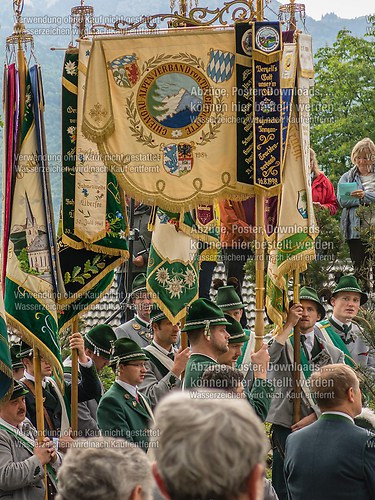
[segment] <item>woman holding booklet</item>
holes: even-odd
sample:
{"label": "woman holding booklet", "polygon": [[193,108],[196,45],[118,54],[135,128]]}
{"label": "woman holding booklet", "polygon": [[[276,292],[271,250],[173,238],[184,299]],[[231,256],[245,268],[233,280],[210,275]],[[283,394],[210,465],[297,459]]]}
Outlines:
{"label": "woman holding booklet", "polygon": [[374,170],[375,158],[375,145],[372,140],[368,138],[364,138],[355,145],[351,154],[351,160],[354,166],[349,171],[342,175],[338,184],[337,197],[340,206],[343,208],[340,225],[344,237],[348,244],[352,261],[357,279],[364,278],[364,285],[367,286],[367,269],[369,254],[369,248],[361,239],[360,230],[364,223],[375,226],[375,209],[371,217],[367,222],[361,221],[357,213],[357,208],[362,205],[366,206],[375,203],[375,174]]}

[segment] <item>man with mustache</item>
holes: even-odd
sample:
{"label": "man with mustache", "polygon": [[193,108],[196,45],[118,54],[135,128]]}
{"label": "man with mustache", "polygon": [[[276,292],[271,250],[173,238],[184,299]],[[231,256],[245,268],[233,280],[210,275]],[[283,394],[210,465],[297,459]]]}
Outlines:
{"label": "man with mustache", "polygon": [[28,392],[22,385],[14,381],[13,391],[9,401],[0,403],[0,498],[12,498],[12,500],[44,500],[45,496],[44,475],[44,465],[47,465],[48,485],[49,494],[53,495],[56,491],[56,470],[61,463],[61,456],[57,453],[52,441],[45,437],[42,444],[36,445],[35,440],[37,434],[36,430],[26,416],[26,410],[25,397]]}

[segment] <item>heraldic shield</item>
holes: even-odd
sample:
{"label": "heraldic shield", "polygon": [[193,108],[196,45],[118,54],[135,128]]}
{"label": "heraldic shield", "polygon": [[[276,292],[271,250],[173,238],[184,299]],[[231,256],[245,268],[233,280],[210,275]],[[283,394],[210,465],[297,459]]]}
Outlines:
{"label": "heraldic shield", "polygon": [[298,196],[297,207],[298,211],[304,219],[308,219],[307,203],[307,199],[306,190],[302,190],[298,191]]}
{"label": "heraldic shield", "polygon": [[230,79],[232,75],[234,66],[234,61],[235,57],[233,53],[229,52],[225,52],[218,50],[211,49],[210,52],[209,62],[207,66],[207,74],[213,82],[217,83],[221,83],[226,81]]}
{"label": "heraldic shield", "polygon": [[188,173],[192,170],[193,164],[193,151],[194,145],[186,143],[182,143],[180,144],[170,144],[163,147],[163,164],[166,171],[171,174],[179,177],[184,175]]}
{"label": "heraldic shield", "polygon": [[121,57],[114,59],[112,62],[108,62],[108,68],[112,70],[113,77],[116,84],[121,87],[127,87],[132,88],[138,81],[140,76],[140,72],[135,54],[130,55],[125,55]]}

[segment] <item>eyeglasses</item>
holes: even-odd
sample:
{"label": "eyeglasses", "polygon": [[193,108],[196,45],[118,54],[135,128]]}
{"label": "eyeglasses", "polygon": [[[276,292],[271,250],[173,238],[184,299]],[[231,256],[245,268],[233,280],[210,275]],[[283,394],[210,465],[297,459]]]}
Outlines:
{"label": "eyeglasses", "polygon": [[127,366],[132,366],[140,368],[146,368],[146,364],[143,362],[141,363],[127,363],[126,367]]}

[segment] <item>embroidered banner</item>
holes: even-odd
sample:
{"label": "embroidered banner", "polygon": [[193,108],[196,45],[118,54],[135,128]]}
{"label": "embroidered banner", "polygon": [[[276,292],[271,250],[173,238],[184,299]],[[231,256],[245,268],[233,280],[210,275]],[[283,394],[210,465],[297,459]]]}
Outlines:
{"label": "embroidered banner", "polygon": [[170,321],[175,324],[186,316],[186,307],[198,298],[198,266],[199,248],[198,241],[187,234],[187,227],[180,229],[180,220],[184,218],[184,225],[189,226],[189,219],[179,214],[167,212],[157,209],[154,224],[147,273],[147,288],[152,295],[154,300]]}
{"label": "embroidered banner", "polygon": [[[98,169],[104,171],[104,184],[106,192],[106,213],[104,213],[105,231],[105,237],[91,244],[81,240],[75,233],[75,223],[74,218],[75,200],[76,161],[83,164],[90,154],[89,162],[95,158],[99,162],[99,156],[95,144],[91,142],[92,152],[80,150],[80,155],[76,154],[76,139],[81,135],[77,128],[78,70],[85,73],[85,65],[79,65],[78,50],[68,50],[65,57],[63,74],[62,105],[62,143],[64,163],[63,176],[62,222],[61,227],[62,232],[59,239],[59,256],[65,291],[59,300],[60,307],[58,320],[60,329],[66,328],[76,317],[81,315],[96,304],[111,286],[114,275],[113,269],[121,264],[128,255],[126,235],[128,231],[126,212],[123,213],[118,183],[113,173],[106,173],[106,166],[98,164]],[[84,58],[88,57],[91,43],[85,41],[80,46],[80,54],[84,53]],[[84,91],[84,84],[81,80],[80,92]],[[84,197],[87,188],[82,188]],[[95,213],[95,207],[91,210]]]}
{"label": "embroidered banner", "polygon": [[3,287],[1,282],[0,285],[0,403],[9,399],[13,389],[13,380],[12,363],[8,338],[7,327],[5,319],[5,313],[3,299]]}
{"label": "embroidered banner", "polygon": [[[91,46],[91,42],[87,40],[81,40],[79,48],[78,78],[77,113],[76,163],[75,178],[75,198],[74,221],[74,233],[83,241],[87,243],[93,243],[105,237],[107,232],[106,225],[107,191],[107,169],[101,160],[100,155],[95,143],[88,140],[84,137],[81,130],[82,126],[83,104],[86,80],[87,68]],[[119,201],[117,209],[122,207]]]}
{"label": "embroidered banner", "polygon": [[22,125],[21,147],[16,166],[17,172],[12,203],[12,207],[5,293],[5,308],[9,324],[30,345],[36,346],[53,367],[55,379],[64,392],[62,363],[58,335],[56,301],[61,292],[58,286],[58,267],[55,262],[57,253],[54,238],[53,218],[48,174],[47,155],[45,144],[43,113],[44,108],[40,68],[34,65],[27,74],[26,82],[25,107]]}
{"label": "embroidered banner", "polygon": [[148,204],[158,205],[162,208],[173,210],[186,208],[192,205],[212,203],[212,198],[232,198],[248,196],[249,186],[237,183],[236,166],[236,119],[234,87],[235,43],[233,31],[187,31],[181,33],[132,38],[94,39],[88,70],[82,129],[87,138],[96,142],[105,164],[111,168],[128,194]]}
{"label": "embroidered banner", "polygon": [[312,39],[311,35],[299,33],[297,38],[298,48],[298,63],[300,75],[305,78],[313,78],[314,74],[313,52],[312,49]]}
{"label": "embroidered banner", "polygon": [[281,183],[282,109],[280,78],[280,64],[282,43],[280,22],[254,22],[253,45],[253,84],[254,102],[253,107],[254,131],[254,185],[256,189],[267,190],[269,195],[279,193]]}
{"label": "embroidered banner", "polygon": [[297,63],[297,45],[294,43],[283,43],[283,49],[281,67],[282,114],[282,168],[284,165],[287,139],[290,121],[291,107],[293,97],[295,92]]}
{"label": "embroidered banner", "polygon": [[298,117],[295,104],[293,104],[284,171],[279,218],[277,232],[277,264],[279,277],[297,269],[302,272],[306,269],[309,261],[315,258],[314,240],[318,233],[312,202],[311,189],[308,183],[310,176],[305,170],[299,132]]}
{"label": "embroidered banner", "polygon": [[237,99],[235,104],[236,108],[237,148],[237,180],[249,185],[249,193],[253,192],[254,176],[254,162],[253,125],[252,121],[253,115],[253,95],[252,91],[253,81],[252,54],[252,35],[253,25],[248,23],[235,23],[236,47],[236,83],[235,92]]}

